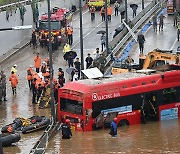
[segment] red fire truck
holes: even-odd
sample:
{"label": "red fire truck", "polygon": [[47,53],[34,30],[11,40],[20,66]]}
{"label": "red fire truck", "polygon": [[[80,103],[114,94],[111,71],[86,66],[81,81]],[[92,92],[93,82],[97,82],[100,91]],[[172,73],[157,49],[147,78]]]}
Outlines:
{"label": "red fire truck", "polygon": [[119,74],[108,78],[94,79],[86,79],[67,83],[65,86],[59,89],[58,114],[58,118],[59,122],[63,122],[65,119],[69,119],[71,123],[75,130],[89,131],[93,129],[109,126],[115,116],[118,120],[117,122],[118,126],[145,123],[149,121],[160,120],[178,119],[180,116],[180,65],[173,65],[167,65],[163,66],[164,70],[161,69],[157,71],[153,70],[139,70],[139,72],[131,72]]}
{"label": "red fire truck", "polygon": [[180,13],[180,0],[167,0],[167,14],[173,14],[176,8],[176,11]]}
{"label": "red fire truck", "polygon": [[[50,19],[51,25],[51,31],[52,35],[57,36],[58,40],[58,45],[60,45],[60,43],[67,39],[66,36],[66,27],[72,20],[72,13],[69,12],[69,10],[62,8],[53,8]],[[48,39],[48,14],[46,13],[40,17],[39,24],[39,35],[40,33],[40,36],[43,31]]]}

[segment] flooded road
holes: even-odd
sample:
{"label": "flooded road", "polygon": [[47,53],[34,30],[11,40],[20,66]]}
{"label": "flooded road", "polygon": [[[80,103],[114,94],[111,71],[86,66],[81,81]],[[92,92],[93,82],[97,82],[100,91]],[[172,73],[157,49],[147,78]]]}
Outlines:
{"label": "flooded road", "polygon": [[67,154],[71,153],[76,154],[101,154],[105,153],[118,154],[116,153],[125,154],[132,154],[147,153],[158,154],[162,153],[171,154],[176,154],[180,153],[180,145],[179,141],[180,135],[180,127],[179,123],[180,121],[176,120],[169,120],[171,121],[156,122],[152,122],[145,124],[137,125],[126,127],[118,127],[118,138],[113,138],[108,134],[110,129],[98,130],[90,132],[73,132],[73,137],[69,140],[62,140],[59,131],[55,136],[48,146],[46,154],[60,154],[58,153]]}
{"label": "flooded road", "polygon": [[[179,126],[180,128],[179,122],[175,120],[176,121],[153,122],[143,125],[131,126],[127,128],[118,128],[118,138],[111,138],[109,134],[109,129],[87,132],[73,132],[73,138],[70,140],[61,140],[60,132],[57,132],[54,137],[50,140],[46,154],[53,154],[64,153],[62,154],[76,153],[80,154],[87,153],[180,153],[180,147],[178,142],[180,131]],[[2,127],[7,124],[12,122],[16,117],[30,117],[34,115],[39,115],[50,116],[50,109],[39,109],[36,105],[32,105],[32,94],[28,87],[26,76],[26,69],[31,65],[33,65],[33,57],[35,53],[39,52],[43,62],[48,56],[48,53],[46,49],[41,49],[39,46],[38,49],[33,49],[28,46],[18,53],[5,61],[0,67],[0,69],[4,70],[7,77],[7,102],[3,102],[0,106],[0,126]],[[147,53],[155,48],[165,49],[169,48],[176,49],[179,42],[175,42],[176,38],[174,34],[177,30],[172,26],[173,22],[172,17],[166,17],[165,19],[164,32],[153,33],[152,27],[145,35],[146,39],[145,48],[145,52]],[[13,146],[4,148],[4,153],[11,154],[19,154],[17,153],[25,154],[29,153],[32,148],[44,131],[40,131],[29,134],[21,134],[21,140]],[[17,64],[19,82],[17,90],[17,96],[13,96],[9,81],[8,80],[11,67],[15,64]],[[57,78],[57,71],[60,66],[65,71],[68,67],[63,58],[63,53],[60,49],[53,54],[54,74],[55,78]],[[86,40],[84,43],[84,55],[86,56],[88,52],[92,52],[100,45],[99,36],[91,35],[87,36],[94,42],[93,47],[89,47],[90,43]],[[137,59],[139,54],[136,54],[139,52],[138,43],[133,47],[132,54],[134,59]],[[90,26],[83,31],[86,33],[87,29],[90,31],[92,27]],[[79,45],[76,46],[78,57],[79,55]],[[78,21],[72,23],[78,27]],[[75,41],[79,39],[79,35],[76,35]],[[65,72],[66,79],[69,75]],[[75,28],[76,34],[78,29]],[[97,26],[99,21],[96,22]]]}

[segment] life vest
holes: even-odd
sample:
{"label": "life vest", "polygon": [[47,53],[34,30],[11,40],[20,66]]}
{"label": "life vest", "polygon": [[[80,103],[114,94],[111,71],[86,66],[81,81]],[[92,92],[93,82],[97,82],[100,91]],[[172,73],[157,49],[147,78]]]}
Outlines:
{"label": "life vest", "polygon": [[40,68],[41,62],[41,58],[39,56],[35,56],[34,59],[34,64],[35,68]]}
{"label": "life vest", "polygon": [[16,70],[13,66],[11,69],[11,73],[13,71],[15,75],[17,72],[17,68]]}
{"label": "life vest", "polygon": [[64,47],[63,52],[65,53],[71,51],[71,48],[69,44],[66,44]]}
{"label": "life vest", "polygon": [[107,15],[112,15],[112,9],[113,8],[109,7],[107,9]]}
{"label": "life vest", "polygon": [[32,80],[33,78],[32,72],[33,72],[32,68],[28,68],[27,71],[27,80]]}
{"label": "life vest", "polygon": [[67,28],[67,33],[68,35],[72,35],[73,31],[74,30],[70,27]]}
{"label": "life vest", "polygon": [[16,75],[15,74],[11,74],[11,77],[10,75],[9,81],[11,81],[11,85],[12,87],[16,87],[18,83],[18,79]]}

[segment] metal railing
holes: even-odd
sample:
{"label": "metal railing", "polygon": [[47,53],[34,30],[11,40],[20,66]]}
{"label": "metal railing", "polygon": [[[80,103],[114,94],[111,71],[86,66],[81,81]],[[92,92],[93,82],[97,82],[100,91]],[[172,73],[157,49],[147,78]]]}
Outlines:
{"label": "metal railing", "polygon": [[6,8],[20,4],[28,4],[33,2],[33,0],[23,0],[25,1],[14,2],[16,3],[11,3],[6,5],[0,6],[0,10],[6,9]]}

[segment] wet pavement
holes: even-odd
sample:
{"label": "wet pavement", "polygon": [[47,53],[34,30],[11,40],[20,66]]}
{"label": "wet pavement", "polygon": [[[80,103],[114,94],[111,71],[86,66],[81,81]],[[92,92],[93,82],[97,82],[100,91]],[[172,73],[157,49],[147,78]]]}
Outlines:
{"label": "wet pavement", "polygon": [[[118,128],[118,138],[111,138],[108,133],[108,129],[89,132],[73,132],[73,138],[70,140],[61,140],[60,132],[57,132],[54,137],[50,140],[47,152],[48,154],[65,153],[147,153],[145,152],[154,153],[179,153],[180,149],[177,141],[179,137],[179,124],[178,120],[173,122],[165,122],[164,126],[161,122],[155,122],[144,125],[131,126],[127,128]],[[0,106],[1,113],[0,114],[0,127],[12,122],[15,118],[20,116],[25,117],[30,117],[34,115],[44,115],[49,117],[50,113],[50,109],[39,109],[35,104],[33,107],[31,99],[32,96],[29,90],[26,78],[26,70],[28,66],[33,64],[33,57],[35,53],[39,52],[43,60],[48,57],[47,49],[41,49],[40,46],[37,50],[27,47],[11,57],[1,64],[0,69],[4,69],[8,79],[10,72],[10,68],[15,64],[17,64],[19,83],[17,90],[17,95],[13,97],[9,81],[7,81],[7,102],[3,102]],[[176,38],[176,29],[172,26],[173,21],[171,16],[166,16],[165,21],[164,31],[160,32],[154,33],[151,26],[145,35],[146,40],[145,47],[145,52],[147,53],[155,48],[164,49],[176,49],[178,45]],[[83,24],[88,26],[87,28],[83,28],[84,36],[84,56],[86,56],[88,52],[93,52],[96,47],[100,46],[99,36],[95,33],[99,30],[96,27],[100,24],[102,25],[98,28],[103,28],[104,23],[101,24],[100,16],[97,15],[96,21],[93,25],[90,21],[90,13],[85,11],[83,17]],[[21,135],[22,139],[12,147],[4,148],[5,153],[23,153],[21,154],[29,153],[31,149],[42,133],[42,131],[34,133]],[[63,55],[61,48],[53,54],[54,75],[57,79],[57,71],[60,66],[65,71],[67,66],[66,62],[62,59]],[[79,23],[78,16],[74,16],[73,24],[74,30],[74,41],[73,48],[79,55],[79,30],[78,25]],[[131,52],[132,57],[137,60],[139,53],[138,45],[135,43]],[[110,33],[115,30],[113,21],[110,26]],[[68,80],[68,74],[65,72],[66,79]],[[113,16],[112,21],[117,19]],[[119,22],[116,23],[118,26]],[[172,132],[168,130],[173,130]]]}

